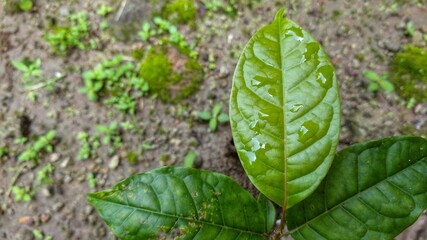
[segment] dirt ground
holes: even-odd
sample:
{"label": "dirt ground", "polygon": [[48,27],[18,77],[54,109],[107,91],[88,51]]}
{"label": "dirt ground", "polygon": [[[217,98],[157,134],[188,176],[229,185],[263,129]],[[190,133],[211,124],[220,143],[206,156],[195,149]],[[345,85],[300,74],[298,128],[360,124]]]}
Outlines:
{"label": "dirt ground", "polygon": [[[204,70],[205,76],[199,91],[176,104],[168,104],[147,95],[138,101],[135,119],[103,104],[90,101],[79,91],[84,85],[81,72],[92,68],[101,61],[119,54],[131,57],[134,49],[148,47],[131,32],[128,42],[123,40],[124,36],[101,30],[99,26],[103,18],[95,13],[103,1],[62,1],[37,0],[34,8],[29,12],[10,13],[0,3],[0,147],[7,147],[10,153],[0,158],[0,239],[35,239],[32,230],[39,230],[55,239],[115,239],[85,198],[87,193],[110,187],[120,180],[134,173],[146,171],[162,165],[182,165],[184,158],[190,150],[196,153],[196,164],[199,168],[213,170],[231,176],[248,189],[255,192],[244,173],[233,146],[229,124],[221,124],[216,132],[209,132],[207,123],[200,121],[197,116],[198,112],[212,108],[217,102],[224,105],[223,112],[227,112],[233,71],[241,51],[252,34],[261,26],[270,22],[279,8],[284,7],[288,8],[288,16],[319,39],[335,66],[341,91],[342,113],[341,148],[353,143],[395,135],[408,135],[427,136],[427,102],[416,103],[413,108],[408,109],[405,102],[395,93],[375,93],[367,91],[369,82],[362,74],[367,69],[380,73],[386,71],[396,53],[409,43],[425,47],[427,42],[422,38],[427,32],[427,3],[422,1],[360,0],[332,1],[273,1],[265,0],[253,1],[250,8],[247,3],[238,4],[236,17],[231,16],[223,11],[208,11],[202,1],[196,1],[197,15],[193,28],[183,25],[177,26],[189,42],[197,42],[198,59]],[[65,57],[56,56],[44,38],[49,19],[65,17],[71,13],[85,11],[90,21],[91,37],[98,42],[98,49],[85,51],[75,50]],[[96,124],[108,124],[113,121],[121,122],[136,120],[139,131],[121,131],[123,145],[113,154],[108,154],[105,146],[100,148],[96,155],[87,160],[77,161],[76,156],[80,146],[76,136],[79,131],[94,133]],[[53,92],[43,89],[37,91],[38,97],[35,102],[29,100],[22,86],[22,74],[14,69],[10,61],[25,58],[41,58],[43,76],[53,76],[57,72],[66,73],[65,77],[55,83]],[[53,153],[43,154],[40,166],[22,168],[16,158],[26,147],[15,142],[17,138],[41,135],[52,129],[56,130]],[[115,9],[107,19],[113,32],[131,23],[139,23],[150,19],[153,6],[145,0],[128,0],[116,22],[121,3],[115,1],[107,2]],[[33,186],[38,169],[49,162],[55,167],[52,175],[53,183],[38,190],[30,202],[16,202],[10,191],[11,185]],[[423,215],[416,224],[401,235],[398,239],[427,239],[427,216]],[[94,189],[88,185],[87,173],[92,173],[97,181]],[[126,160],[127,153],[138,152],[136,164]],[[408,21],[413,23],[414,33],[411,37],[406,34]],[[151,147],[143,151],[138,147],[146,141]]]}

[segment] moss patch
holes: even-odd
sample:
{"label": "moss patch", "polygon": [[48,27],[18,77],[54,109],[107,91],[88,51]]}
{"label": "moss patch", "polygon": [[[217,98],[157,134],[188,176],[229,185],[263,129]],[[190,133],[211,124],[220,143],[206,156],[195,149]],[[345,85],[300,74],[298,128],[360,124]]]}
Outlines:
{"label": "moss patch", "polygon": [[398,94],[407,100],[413,98],[419,102],[423,101],[427,101],[427,51],[424,49],[409,45],[404,48],[404,50],[398,53],[395,58],[390,69],[390,79],[396,87]]}
{"label": "moss patch", "polygon": [[197,13],[196,8],[194,2],[194,0],[175,0],[165,5],[162,15],[164,16],[162,17],[169,20],[173,23],[191,23],[195,20]]}
{"label": "moss patch", "polygon": [[186,98],[198,90],[203,80],[204,75],[200,64],[195,60],[179,52],[176,48],[169,46],[161,46],[163,47],[151,48],[141,63],[139,74],[150,86],[150,92],[153,94],[158,94],[159,98],[164,102],[175,103]]}

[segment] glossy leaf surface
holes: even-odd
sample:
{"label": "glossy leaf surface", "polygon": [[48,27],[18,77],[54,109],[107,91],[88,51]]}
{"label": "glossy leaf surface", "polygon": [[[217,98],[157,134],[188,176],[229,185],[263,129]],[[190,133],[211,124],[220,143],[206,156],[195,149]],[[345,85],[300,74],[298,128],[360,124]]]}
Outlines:
{"label": "glossy leaf surface", "polygon": [[[265,239],[271,229],[271,224],[274,220],[274,208],[265,201],[258,202],[245,190],[229,177],[216,173],[186,168],[164,167],[145,173],[132,176],[120,182],[110,190],[89,194],[87,199],[97,210],[100,215],[117,237],[124,240],[157,239],[161,236],[179,237],[183,239]],[[266,219],[267,215],[271,219]]]}
{"label": "glossy leaf surface", "polygon": [[235,145],[241,161],[250,179],[261,192],[282,207],[289,207],[302,200],[313,192],[326,174],[332,162],[338,139],[340,124],[340,107],[337,83],[333,66],[318,42],[307,32],[290,20],[284,18],[282,9],[277,14],[273,23],[260,29],[248,42],[236,68],[233,80],[233,87],[230,102],[230,119]]}
{"label": "glossy leaf surface", "polygon": [[352,145],[338,153],[329,172],[317,190],[308,198],[288,210],[287,221],[289,230],[293,232],[292,236],[297,239],[391,239],[415,222],[427,206],[427,140],[415,137],[393,137],[381,140]]}

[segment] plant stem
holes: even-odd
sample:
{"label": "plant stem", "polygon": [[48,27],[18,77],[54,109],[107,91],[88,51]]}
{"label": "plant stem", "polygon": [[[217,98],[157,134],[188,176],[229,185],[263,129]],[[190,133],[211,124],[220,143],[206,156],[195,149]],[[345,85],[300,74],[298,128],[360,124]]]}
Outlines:
{"label": "plant stem", "polygon": [[287,207],[283,207],[282,210],[282,215],[280,223],[280,225],[276,228],[272,237],[272,240],[279,240],[280,238],[283,234],[283,229],[285,228],[286,220],[286,211]]}

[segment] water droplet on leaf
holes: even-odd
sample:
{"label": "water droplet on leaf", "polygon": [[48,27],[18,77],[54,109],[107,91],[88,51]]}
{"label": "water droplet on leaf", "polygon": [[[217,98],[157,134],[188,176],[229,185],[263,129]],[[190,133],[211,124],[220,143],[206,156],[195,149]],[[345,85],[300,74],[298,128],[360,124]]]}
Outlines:
{"label": "water droplet on leaf", "polygon": [[302,104],[295,104],[291,107],[290,111],[294,113],[298,112],[303,106]]}

